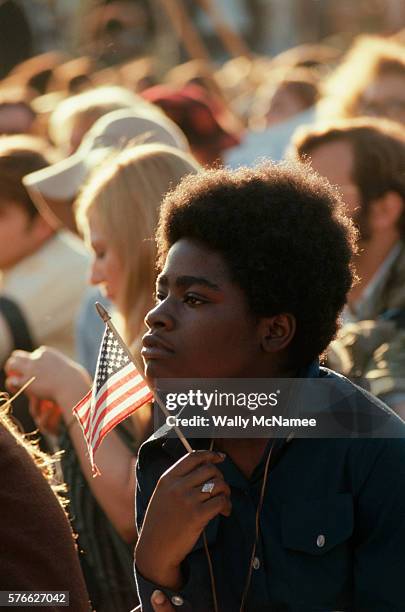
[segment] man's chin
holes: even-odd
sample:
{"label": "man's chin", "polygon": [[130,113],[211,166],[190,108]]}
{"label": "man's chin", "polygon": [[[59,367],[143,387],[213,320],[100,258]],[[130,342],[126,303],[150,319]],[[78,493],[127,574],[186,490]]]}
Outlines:
{"label": "man's chin", "polygon": [[151,359],[149,360],[144,360],[145,367],[144,369],[145,377],[149,385],[152,389],[156,388],[156,384],[158,379],[167,378],[172,378],[173,376],[166,364],[166,368],[165,366],[164,360]]}

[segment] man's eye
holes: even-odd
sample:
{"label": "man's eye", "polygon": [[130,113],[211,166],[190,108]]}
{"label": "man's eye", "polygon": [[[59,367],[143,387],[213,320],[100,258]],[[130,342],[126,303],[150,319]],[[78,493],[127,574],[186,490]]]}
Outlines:
{"label": "man's eye", "polygon": [[201,305],[205,303],[205,301],[193,295],[187,294],[186,296],[185,294],[183,301],[190,306],[196,306]]}
{"label": "man's eye", "polygon": [[160,302],[164,300],[167,297],[164,294],[158,291],[157,291],[155,295],[155,298],[156,302]]}

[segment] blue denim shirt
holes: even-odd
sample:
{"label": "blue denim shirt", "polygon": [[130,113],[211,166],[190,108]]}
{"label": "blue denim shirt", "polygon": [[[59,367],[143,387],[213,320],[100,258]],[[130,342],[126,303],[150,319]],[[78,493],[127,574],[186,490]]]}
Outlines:
{"label": "blue denim shirt", "polygon": [[[344,611],[369,612],[405,612],[405,423],[393,416],[387,429],[387,437],[378,439],[281,439],[275,441],[260,521],[260,535],[245,611],[250,612],[321,612]],[[215,575],[220,612],[238,612],[247,576],[255,531],[255,519],[264,470],[264,458],[250,477],[246,478],[228,456],[219,467],[231,489],[232,512],[230,517],[218,516],[207,525],[206,532]],[[140,451],[137,468],[137,523],[140,530],[150,497],[161,474],[185,453],[179,440],[162,438],[145,442]],[[184,584],[179,592],[162,589],[183,612],[208,612],[213,610],[210,577],[201,537],[182,564]],[[355,397],[348,410],[376,413],[387,408],[358,387],[353,386]],[[150,596],[158,586],[147,581],[135,570],[139,596],[144,611],[152,611]],[[327,370],[313,366],[309,376],[334,377],[337,384],[352,385],[349,381]],[[193,440],[193,448],[208,448],[206,440]]]}

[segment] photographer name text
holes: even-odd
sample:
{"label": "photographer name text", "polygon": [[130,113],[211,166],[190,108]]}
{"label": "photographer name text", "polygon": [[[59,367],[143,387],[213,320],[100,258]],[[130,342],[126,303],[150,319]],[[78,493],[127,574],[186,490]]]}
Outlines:
{"label": "photographer name text", "polygon": [[289,418],[275,415],[266,417],[253,415],[243,417],[239,415],[235,416],[227,416],[219,415],[203,416],[195,415],[191,417],[178,417],[174,415],[170,415],[166,417],[166,426],[171,427],[197,428],[204,427],[220,427],[244,429],[251,427],[267,427],[300,428],[316,427],[317,422],[315,418]]}

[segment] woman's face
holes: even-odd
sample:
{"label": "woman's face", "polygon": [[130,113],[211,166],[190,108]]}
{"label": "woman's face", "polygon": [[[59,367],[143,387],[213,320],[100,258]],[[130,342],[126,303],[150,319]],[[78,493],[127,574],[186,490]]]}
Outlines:
{"label": "woman's face", "polygon": [[158,378],[221,378],[266,376],[266,360],[262,348],[257,319],[250,314],[244,293],[231,279],[227,266],[221,255],[191,240],[182,239],[171,247],[164,268],[157,281],[157,304],[147,315],[145,321],[150,331],[144,336],[142,353],[146,375],[150,382]]}
{"label": "woman's face", "polygon": [[105,296],[109,299],[120,309],[124,287],[124,269],[118,254],[111,244],[105,231],[97,216],[96,212],[92,211],[89,215],[89,234],[91,247],[93,251],[93,259],[90,277],[91,284],[95,285],[99,285]]}
{"label": "woman's face", "polygon": [[385,74],[383,73],[375,78],[368,86],[364,92],[360,101],[358,112],[360,114],[375,116],[386,118],[405,124],[405,77],[403,74],[389,73]]}

